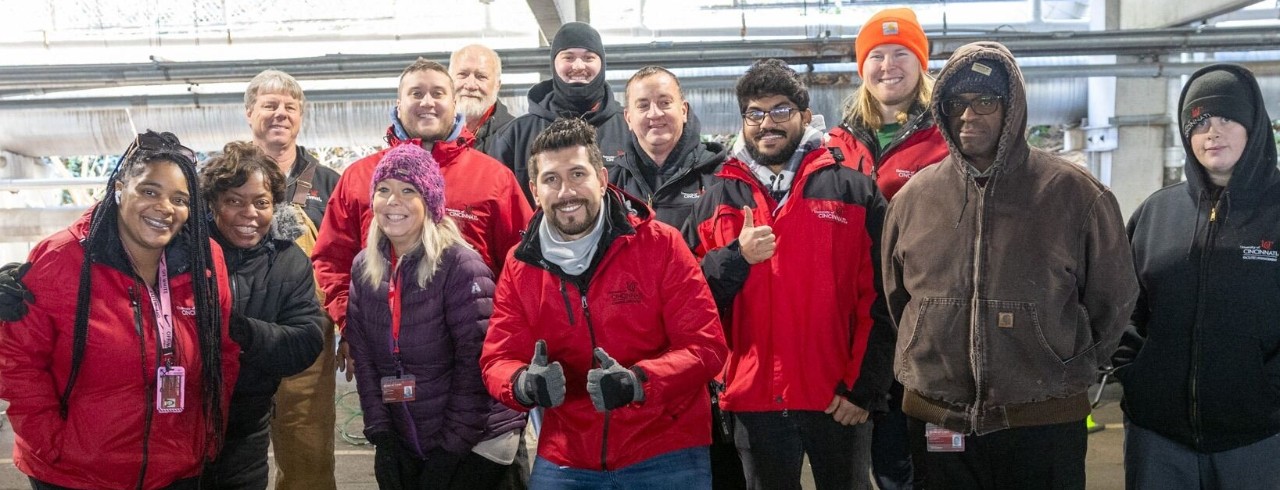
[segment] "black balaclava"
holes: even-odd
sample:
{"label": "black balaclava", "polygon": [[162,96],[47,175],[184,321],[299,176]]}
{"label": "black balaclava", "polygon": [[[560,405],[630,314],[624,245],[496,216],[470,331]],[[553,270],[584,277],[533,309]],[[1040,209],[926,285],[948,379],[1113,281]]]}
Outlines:
{"label": "black balaclava", "polygon": [[[605,98],[607,87],[605,81],[605,72],[606,68],[604,47],[598,32],[588,24],[580,22],[573,22],[563,25],[557,33],[552,43],[551,52],[554,91],[557,97],[557,110],[573,112],[580,115],[590,112],[596,104]],[[601,68],[597,75],[587,84],[570,84],[562,80],[555,72],[555,58],[561,51],[572,48],[581,48],[592,52],[599,56],[601,61]]]}

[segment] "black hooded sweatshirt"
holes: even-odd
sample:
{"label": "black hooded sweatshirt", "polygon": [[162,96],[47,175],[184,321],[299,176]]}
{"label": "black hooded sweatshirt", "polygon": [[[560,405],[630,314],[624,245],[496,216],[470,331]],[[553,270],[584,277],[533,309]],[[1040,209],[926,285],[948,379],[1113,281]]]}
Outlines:
{"label": "black hooded sweatshirt", "polygon": [[628,133],[627,150],[622,157],[614,160],[614,165],[608,169],[610,183],[630,194],[639,198],[654,208],[657,220],[679,229],[691,213],[694,203],[715,180],[715,174],[726,159],[727,152],[723,145],[713,142],[700,142],[700,124],[691,112],[681,137],[660,168],[641,147],[634,133]]}
{"label": "black hooded sweatshirt", "polygon": [[[512,170],[531,206],[536,206],[529,188],[530,177],[528,169],[529,151],[536,136],[559,117],[581,117],[596,128],[596,141],[604,158],[604,165],[612,165],[617,158],[625,153],[629,131],[624,118],[622,108],[613,98],[611,90],[607,83],[602,84],[604,93],[594,110],[581,114],[563,108],[570,105],[561,101],[564,97],[554,90],[552,80],[545,80],[532,87],[528,92],[529,112],[517,118],[500,130],[490,143],[485,152]],[[604,76],[603,70],[598,76]]]}
{"label": "black hooded sweatshirt", "polygon": [[[1252,101],[1254,109],[1247,145],[1225,188],[1215,189],[1194,153],[1188,136],[1183,136],[1187,181],[1158,190],[1136,210],[1128,225],[1141,292],[1132,322],[1113,360],[1124,387],[1123,410],[1133,423],[1202,452],[1216,452],[1244,446],[1280,433],[1280,260],[1280,173],[1276,167],[1277,154],[1262,95],[1252,74],[1236,65],[1215,65],[1195,72],[1187,85],[1209,71],[1226,70],[1236,73],[1243,84],[1252,86],[1252,92],[1238,95]],[[1186,106],[1187,90],[1185,86],[1178,107]]]}

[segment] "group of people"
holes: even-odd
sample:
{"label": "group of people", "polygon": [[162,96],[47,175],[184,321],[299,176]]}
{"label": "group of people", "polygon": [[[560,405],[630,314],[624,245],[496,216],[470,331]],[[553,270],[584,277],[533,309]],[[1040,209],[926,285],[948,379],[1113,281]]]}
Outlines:
{"label": "group of people", "polygon": [[[728,147],[701,140],[698,120],[673,71],[645,66],[628,79],[621,104],[604,78],[607,51],[597,31],[585,23],[566,23],[551,42],[552,77],[529,90],[530,112],[514,118],[497,98],[502,62],[492,49],[474,44],[456,51],[447,66],[420,58],[402,72],[386,135],[387,148],[334,173],[296,144],[306,100],[296,80],[271,69],[254,78],[244,96],[252,141],[232,143],[201,165],[172,133],[141,133],[121,158],[102,199],[74,224],[37,245],[26,262],[0,268],[0,386],[16,436],[14,462],[35,488],[264,489],[268,481],[268,444],[275,446],[279,488],[333,488],[334,371],[355,380],[380,488],[709,488],[798,489],[806,457],[818,489],[1085,488],[1087,390],[1103,367],[1112,369],[1125,388],[1127,484],[1132,488],[1275,488],[1280,476],[1269,462],[1280,449],[1280,329],[1267,328],[1276,310],[1280,173],[1258,82],[1241,66],[1213,65],[1191,76],[1179,105],[1188,181],[1157,192],[1125,223],[1114,195],[1083,168],[1028,145],[1025,83],[1013,54],[997,43],[975,43],[956,50],[936,78],[928,74],[929,41],[910,9],[892,8],[870,17],[855,41],[859,85],[834,129],[815,128],[805,78],[779,59],[758,60],[735,83],[742,130]],[[531,469],[525,426],[539,420]]]}

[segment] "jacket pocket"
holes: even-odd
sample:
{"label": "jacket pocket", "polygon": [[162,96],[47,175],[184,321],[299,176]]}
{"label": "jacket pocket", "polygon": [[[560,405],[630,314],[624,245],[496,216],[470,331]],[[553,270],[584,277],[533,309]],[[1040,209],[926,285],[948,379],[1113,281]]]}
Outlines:
{"label": "jacket pocket", "polygon": [[897,347],[896,376],[903,385],[929,398],[959,404],[972,403],[975,391],[970,359],[970,341],[968,300],[953,298],[923,298],[908,305],[900,324],[906,329],[900,332]]}
{"label": "jacket pocket", "polygon": [[1275,428],[1280,410],[1280,401],[1265,370],[1262,341],[1254,337],[1221,332],[1204,332],[1202,338],[1197,399],[1201,408],[1201,416],[1205,430],[1220,430],[1227,433],[1247,433]]}
{"label": "jacket pocket", "polygon": [[1072,395],[1087,388],[1088,382],[1076,390],[1067,380],[1092,377],[1095,366],[1090,362],[1081,362],[1092,358],[1088,347],[1082,352],[1069,352],[1065,346],[1078,346],[1078,321],[1060,321],[1053,325],[1043,323],[1043,316],[1036,303],[1013,301],[986,300],[979,303],[980,334],[980,376],[989,403],[997,405],[1032,402]]}

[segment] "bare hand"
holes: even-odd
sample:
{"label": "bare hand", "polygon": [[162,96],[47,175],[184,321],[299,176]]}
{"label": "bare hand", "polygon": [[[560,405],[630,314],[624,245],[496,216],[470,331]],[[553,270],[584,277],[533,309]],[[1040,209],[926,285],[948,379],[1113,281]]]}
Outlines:
{"label": "bare hand", "polygon": [[835,420],[839,423],[846,426],[864,423],[868,419],[869,413],[863,409],[842,396],[836,395],[829,406],[824,412],[832,415]]}
{"label": "bare hand", "polygon": [[743,206],[744,222],[738,238],[739,247],[743,257],[749,264],[753,265],[769,259],[774,255],[776,246],[776,239],[770,226],[755,226],[751,208]]}
{"label": "bare hand", "polygon": [[351,382],[354,376],[355,363],[349,352],[349,347],[345,339],[340,339],[336,351],[336,364],[338,372],[344,372],[346,381]]}

